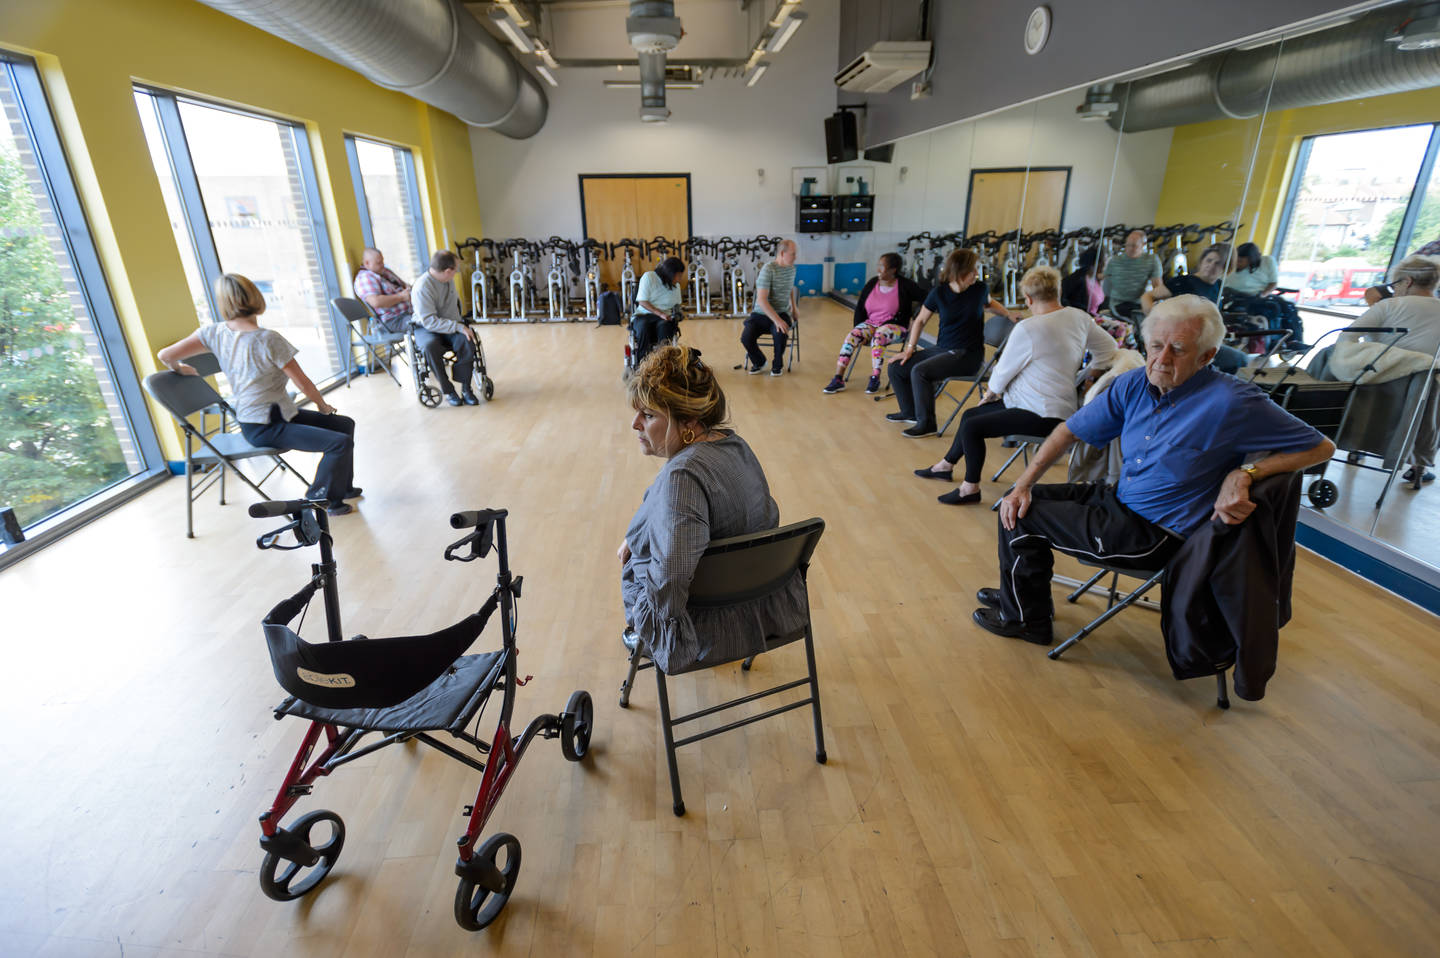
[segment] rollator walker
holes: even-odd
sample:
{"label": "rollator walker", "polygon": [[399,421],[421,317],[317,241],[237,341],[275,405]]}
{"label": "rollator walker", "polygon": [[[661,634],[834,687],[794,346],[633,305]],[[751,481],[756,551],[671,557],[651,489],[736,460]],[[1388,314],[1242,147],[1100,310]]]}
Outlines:
{"label": "rollator walker", "polygon": [[[254,518],[288,518],[288,524],[258,537],[258,548],[290,550],[319,545],[320,557],[305,588],[276,606],[264,619],[263,628],[275,676],[289,695],[275,710],[276,719],[291,715],[309,721],[309,727],[270,808],[260,816],[262,860],[258,876],[262,892],[274,900],[294,900],[314,890],[334,866],[345,842],[345,828],[339,814],[323,809],[310,811],[282,827],[281,818],[323,778],[340,766],[398,742],[419,741],[482,773],[474,803],[463,808],[468,825],[457,841],[455,920],[468,931],[484,928],[500,914],[514,890],[522,857],[518,838],[499,832],[476,844],[522,756],[535,737],[558,738],[565,758],[578,763],[588,751],[593,725],[593,706],[588,691],[574,691],[562,713],[538,715],[515,738],[510,729],[516,689],[531,679],[517,679],[516,608],[523,581],[509,570],[504,509],[485,509],[452,514],[451,527],[470,531],[443,551],[445,560],[470,562],[498,547],[497,585],[481,609],[459,622],[432,634],[373,639],[360,635],[343,640],[333,545],[323,502],[299,500],[255,503],[248,512]],[[298,616],[301,622],[316,591],[322,593],[328,642],[307,643],[288,624]],[[501,612],[502,645],[497,651],[463,655],[497,609]],[[477,736],[486,705],[495,693],[501,698],[494,736],[487,742]],[[474,750],[472,754],[432,736],[442,731]],[[360,745],[369,733],[380,734],[379,740]],[[286,532],[294,534],[294,544],[280,543]]]}

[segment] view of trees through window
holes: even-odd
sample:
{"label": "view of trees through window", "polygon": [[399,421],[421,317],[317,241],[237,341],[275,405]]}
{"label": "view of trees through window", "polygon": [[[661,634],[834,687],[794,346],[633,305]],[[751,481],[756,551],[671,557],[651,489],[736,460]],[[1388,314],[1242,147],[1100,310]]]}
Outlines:
{"label": "view of trees through window", "polygon": [[130,475],[141,467],[89,317],[20,111],[21,106],[4,65],[0,62],[0,100],[5,120],[0,132],[0,505],[13,508],[22,526],[30,526]]}
{"label": "view of trees through window", "polygon": [[1435,129],[1431,124],[1420,125],[1319,136],[1309,140],[1308,158],[1296,173],[1299,179],[1279,255],[1279,286],[1297,289],[1299,304],[1354,311],[1362,310],[1364,289],[1383,282],[1397,245],[1403,239],[1409,252],[1440,236],[1440,182],[1433,178],[1418,196],[1421,207],[1409,237],[1399,236]]}

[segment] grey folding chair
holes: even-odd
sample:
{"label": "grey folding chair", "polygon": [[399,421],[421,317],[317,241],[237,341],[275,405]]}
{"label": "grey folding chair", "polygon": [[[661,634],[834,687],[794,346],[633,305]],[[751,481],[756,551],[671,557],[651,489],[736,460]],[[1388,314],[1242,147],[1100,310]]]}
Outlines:
{"label": "grey folding chair", "polygon": [[[1001,349],[997,347],[978,371],[971,375],[948,377],[938,382],[936,388],[936,402],[945,399],[955,404],[949,415],[937,431],[936,436],[943,436],[955,419],[961,414],[972,395],[988,381],[992,370],[999,358]],[[951,383],[969,383],[969,387],[958,400],[950,391]]]}
{"label": "grey folding chair", "polygon": [[[238,432],[225,431],[226,420],[234,416],[234,411],[204,378],[164,370],[147,376],[143,384],[148,394],[170,413],[183,430],[186,492],[186,536],[193,538],[193,503],[213,485],[218,483],[220,504],[225,504],[224,482],[226,467],[230,468],[263,500],[276,498],[264,492],[262,485],[277,471],[290,471],[308,488],[312,482],[282,458],[282,449],[252,445]],[[272,462],[271,467],[257,483],[238,467],[239,460],[268,456]],[[194,414],[213,414],[219,410],[222,428],[212,431],[194,426],[188,419]]]}
{"label": "grey folding chair", "polygon": [[[788,373],[799,359],[799,317],[792,317],[790,323],[790,331],[786,349],[786,361],[785,368]],[[757,347],[768,354],[773,350],[774,340],[773,334],[764,334],[756,338]],[[742,362],[732,368],[738,370],[749,368],[748,356],[742,358]]]}
{"label": "grey folding chair", "polygon": [[[824,764],[827,759],[823,736],[820,699],[808,605],[804,627],[784,636],[763,636],[765,652],[803,639],[808,671],[804,677],[680,716],[671,716],[665,671],[655,666],[638,641],[630,657],[628,674],[621,688],[620,707],[626,708],[637,671],[654,667],[675,816],[685,815],[675,751],[680,747],[808,705],[812,709],[817,763]],[[775,529],[713,541],[699,561],[690,588],[689,608],[718,608],[746,602],[774,593],[784,586],[798,569],[803,577],[825,527],[824,520],[814,518]],[[682,724],[779,693],[809,685],[808,697],[677,740],[674,729]],[[667,674],[672,675],[715,667],[735,660],[702,662]],[[742,669],[748,672],[755,658],[754,654],[743,660]]]}
{"label": "grey folding chair", "polygon": [[1023,457],[1024,465],[1029,466],[1029,453],[1032,448],[1037,452],[1047,437],[1043,436],[1019,435],[1010,435],[1003,438],[1003,442],[1006,447],[1014,446],[1015,450],[1011,455],[992,477],[991,482],[998,481],[1017,457]]}
{"label": "grey folding chair", "polygon": [[[344,297],[338,297],[331,300],[331,305],[346,323],[349,334],[349,348],[352,361],[357,338],[365,351],[366,359],[366,376],[377,364],[385,369],[397,386],[403,388],[390,363],[391,357],[398,357],[405,361],[403,346],[407,340],[404,332],[391,333],[384,330],[379,324],[378,318],[366,303],[359,299]],[[346,375],[346,386],[351,385],[353,362],[347,362]],[[385,360],[380,358],[383,349]]]}

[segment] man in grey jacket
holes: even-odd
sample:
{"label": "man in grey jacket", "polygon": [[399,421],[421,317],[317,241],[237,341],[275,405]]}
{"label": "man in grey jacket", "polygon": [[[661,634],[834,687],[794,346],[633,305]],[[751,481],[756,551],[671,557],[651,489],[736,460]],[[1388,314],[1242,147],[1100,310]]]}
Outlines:
{"label": "man in grey jacket", "polygon": [[[472,391],[471,381],[475,357],[474,332],[461,321],[460,303],[453,281],[458,263],[456,255],[447,249],[434,253],[426,273],[417,280],[412,289],[413,322],[417,324],[416,339],[451,406],[478,405],[479,401]],[[455,358],[453,373],[460,386],[459,395],[445,371],[444,352],[453,351]]]}

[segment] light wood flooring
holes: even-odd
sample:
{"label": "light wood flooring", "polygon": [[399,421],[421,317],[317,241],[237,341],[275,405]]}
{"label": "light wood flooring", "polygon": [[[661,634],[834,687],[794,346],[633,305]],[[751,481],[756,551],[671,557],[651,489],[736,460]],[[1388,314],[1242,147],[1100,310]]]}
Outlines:
{"label": "light wood flooring", "polygon": [[[258,552],[244,503],[198,506],[195,541],[184,539],[182,488],[172,481],[0,575],[0,724],[6,739],[0,794],[0,955],[89,956],[804,955],[1244,955],[1403,956],[1435,954],[1440,936],[1440,622],[1307,552],[1298,561],[1295,607],[1267,698],[1219,712],[1210,682],[1171,679],[1153,613],[1132,609],[1056,663],[1035,646],[991,636],[970,624],[975,588],[996,583],[993,514],[934,502],[948,487],[910,475],[939,457],[945,441],[905,439],[862,390],[864,368],[846,394],[821,395],[848,318],[837,306],[809,303],[799,369],[782,379],[736,373],[738,320],[691,321],[684,332],[722,371],[736,426],[760,456],[785,522],[819,514],[829,524],[810,577],[829,764],[814,763],[806,711],[681,750],[688,816],[672,817],[650,675],[643,674],[628,712],[615,703],[623,668],[615,547],[658,462],[639,455],[619,377],[623,330],[575,324],[484,328],[497,398],[480,408],[426,410],[379,375],[330,397],[360,422],[357,480],[368,491],[355,515],[335,520],[346,630],[382,636],[442,627],[478,606],[493,586],[494,562],[443,563],[452,509],[508,507],[514,568],[526,578],[519,616],[521,673],[516,722],[562,707],[575,687],[595,695],[597,730],[590,758],[572,766],[553,742],[535,742],[490,823],[524,844],[519,888],[499,922],[480,934],[461,931],[452,919],[454,845],[479,775],[421,746],[396,746],[340,769],[296,809],[332,808],[346,819],[348,842],[331,877],[306,900],[276,904],[258,892],[258,825],[304,728],[269,712],[279,699],[258,624],[269,607],[305,582],[311,554]],[[804,667],[794,646],[742,673],[733,666],[672,682],[678,710]],[[1097,612],[1098,599],[1059,609],[1062,636]]]}

